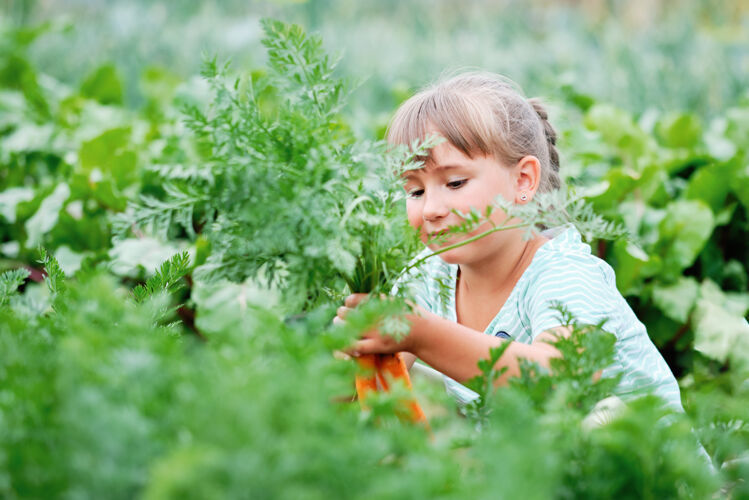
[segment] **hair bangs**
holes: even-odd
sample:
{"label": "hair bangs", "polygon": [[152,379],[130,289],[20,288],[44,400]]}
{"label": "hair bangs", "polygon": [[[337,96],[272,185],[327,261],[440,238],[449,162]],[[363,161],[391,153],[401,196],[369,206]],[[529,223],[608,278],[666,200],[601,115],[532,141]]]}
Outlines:
{"label": "hair bangs", "polygon": [[[476,155],[492,155],[491,141],[492,133],[491,124],[482,119],[484,115],[478,111],[476,102],[465,95],[458,95],[441,92],[439,87],[418,93],[403,104],[394,117],[388,129],[387,139],[389,143],[410,146],[416,142],[424,141],[430,134],[438,134],[471,159]],[[415,160],[426,162],[432,160],[431,153]]]}

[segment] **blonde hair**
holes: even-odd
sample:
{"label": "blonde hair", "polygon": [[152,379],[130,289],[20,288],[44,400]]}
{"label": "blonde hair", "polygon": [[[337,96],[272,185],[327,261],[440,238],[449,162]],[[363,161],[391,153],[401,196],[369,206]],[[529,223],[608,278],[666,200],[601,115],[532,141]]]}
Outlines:
{"label": "blonde hair", "polygon": [[538,192],[548,192],[559,188],[561,183],[559,173],[559,157],[555,146],[557,134],[549,122],[546,110],[538,99],[526,99],[518,88],[511,80],[496,74],[485,72],[469,72],[437,83],[417,93],[400,106],[389,126],[387,138],[391,144],[412,144],[414,140],[423,140],[428,133],[437,132],[456,148],[472,159],[475,155],[492,156],[503,165],[512,166],[525,156],[532,155],[539,159],[541,167],[541,176]]}

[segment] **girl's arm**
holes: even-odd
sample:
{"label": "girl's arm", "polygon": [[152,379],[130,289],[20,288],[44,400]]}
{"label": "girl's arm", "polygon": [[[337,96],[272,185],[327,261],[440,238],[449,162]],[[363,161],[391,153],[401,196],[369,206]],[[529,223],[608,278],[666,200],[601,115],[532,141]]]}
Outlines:
{"label": "girl's arm", "polygon": [[[370,332],[352,346],[351,351],[358,354],[385,353],[404,351],[411,353],[429,365],[459,382],[465,382],[480,373],[477,364],[479,360],[489,359],[489,349],[509,341],[487,335],[419,308],[417,313],[407,316],[412,325],[410,334],[400,342],[375,332]],[[497,363],[496,368],[508,367],[505,373],[497,382],[501,384],[509,377],[520,375],[519,359],[523,358],[548,368],[551,359],[560,356],[559,351],[546,341],[554,340],[554,333],[544,332],[529,345],[511,341],[511,344]],[[362,299],[354,294],[346,304],[347,308],[353,307]],[[555,329],[555,333],[564,335],[568,333],[565,328]],[[344,315],[346,311],[339,311],[339,316]]]}
{"label": "girl's arm", "polygon": [[560,356],[559,351],[547,341],[554,340],[554,335],[548,332],[541,334],[529,345],[488,335],[430,313],[427,313],[414,321],[410,341],[413,354],[431,366],[459,382],[463,383],[480,373],[477,361],[490,358],[489,349],[510,341],[510,344],[495,366],[495,369],[508,368],[498,381],[499,385],[505,383],[508,377],[520,376],[519,359],[527,359],[549,369],[551,359]]}

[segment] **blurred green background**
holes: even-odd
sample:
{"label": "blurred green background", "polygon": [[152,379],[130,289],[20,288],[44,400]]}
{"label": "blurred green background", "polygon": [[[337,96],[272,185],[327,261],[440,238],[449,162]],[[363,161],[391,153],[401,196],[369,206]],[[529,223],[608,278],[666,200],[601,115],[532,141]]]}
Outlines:
{"label": "blurred green background", "polygon": [[716,3],[708,0],[592,0],[568,1],[471,0],[460,2],[433,0],[354,2],[340,0],[282,1],[268,2],[225,0],[215,2],[124,0],[97,1],[71,0],[5,0],[7,15],[14,24],[56,23],[57,31],[33,46],[32,57],[46,73],[67,83],[78,84],[90,69],[106,62],[114,62],[124,78],[127,105],[138,106],[144,101],[138,82],[143,69],[160,65],[184,79],[198,72],[202,53],[231,57],[238,67],[260,66],[265,59],[259,44],[259,18],[269,16],[297,23],[322,34],[327,50],[343,55],[340,72],[363,82],[350,107],[362,119],[372,116],[381,123],[408,91],[453,70],[472,66],[505,74],[519,83],[529,95],[559,96],[565,83],[580,91],[637,113],[653,108],[661,110],[685,109],[711,117],[744,95],[749,87],[749,2],[736,0]]}

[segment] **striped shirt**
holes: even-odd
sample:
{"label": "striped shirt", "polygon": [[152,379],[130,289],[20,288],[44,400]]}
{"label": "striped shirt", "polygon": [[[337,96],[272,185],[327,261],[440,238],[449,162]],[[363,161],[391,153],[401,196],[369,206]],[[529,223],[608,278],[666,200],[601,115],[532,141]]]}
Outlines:
{"label": "striped shirt", "polygon": [[[553,305],[562,303],[580,324],[597,324],[606,319],[604,329],[616,335],[614,364],[603,372],[603,376],[621,372],[622,378],[614,393],[625,400],[650,391],[663,398],[668,406],[678,411],[682,411],[678,384],[666,362],[648,336],[644,324],[640,322],[616,287],[614,271],[606,262],[591,254],[590,246],[582,242],[580,234],[573,226],[566,226],[543,233],[549,240],[540,247],[503,305],[483,333],[529,344],[541,333],[560,325],[559,312]],[[455,299],[455,288],[458,266],[446,263],[435,256],[424,263],[419,273],[410,276],[406,286],[417,303],[429,311],[456,322]],[[446,388],[462,405],[477,397],[476,393],[445,375]],[[431,252],[426,249],[419,258]]]}

